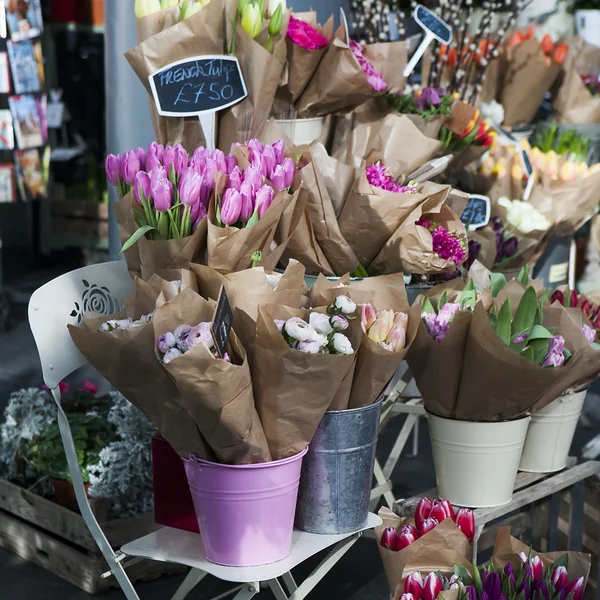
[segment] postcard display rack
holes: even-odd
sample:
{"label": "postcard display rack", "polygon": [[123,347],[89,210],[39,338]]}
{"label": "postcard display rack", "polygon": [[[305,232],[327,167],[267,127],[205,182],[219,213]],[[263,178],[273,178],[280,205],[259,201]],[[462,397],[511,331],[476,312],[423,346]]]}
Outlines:
{"label": "postcard display rack", "polygon": [[50,150],[47,146],[47,104],[41,36],[43,25],[40,0],[31,0],[13,5],[0,0],[0,235],[5,251],[10,247],[28,245],[34,254],[40,243],[41,201],[47,197],[47,178]]}

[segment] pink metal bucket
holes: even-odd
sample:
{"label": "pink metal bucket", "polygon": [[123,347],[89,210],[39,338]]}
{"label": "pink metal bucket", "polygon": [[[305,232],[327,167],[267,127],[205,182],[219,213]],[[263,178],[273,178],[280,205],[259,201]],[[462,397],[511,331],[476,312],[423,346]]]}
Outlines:
{"label": "pink metal bucket", "polygon": [[308,449],[284,460],[248,465],[224,465],[205,461],[192,457],[184,463],[207,560],[217,564],[229,566],[258,566],[285,559],[290,553],[302,460]]}

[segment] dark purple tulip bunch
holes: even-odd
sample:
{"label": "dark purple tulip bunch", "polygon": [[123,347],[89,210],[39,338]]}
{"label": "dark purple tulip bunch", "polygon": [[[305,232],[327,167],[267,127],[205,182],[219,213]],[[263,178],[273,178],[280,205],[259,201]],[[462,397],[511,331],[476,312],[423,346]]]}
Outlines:
{"label": "dark purple tulip bunch", "polygon": [[518,251],[518,241],[517,237],[513,235],[511,236],[506,230],[506,226],[498,216],[496,216],[491,218],[490,223],[494,231],[496,238],[496,249],[497,251],[494,263],[495,268],[503,266],[503,263],[516,256]]}

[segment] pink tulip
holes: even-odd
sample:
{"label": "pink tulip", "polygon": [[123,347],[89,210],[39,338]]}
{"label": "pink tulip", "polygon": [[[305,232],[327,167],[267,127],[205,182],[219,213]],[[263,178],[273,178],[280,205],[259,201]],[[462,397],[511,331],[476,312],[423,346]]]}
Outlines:
{"label": "pink tulip", "polygon": [[244,171],[244,181],[249,181],[254,187],[255,192],[258,191],[263,184],[263,177],[259,169],[254,168],[256,167],[248,166]]}
{"label": "pink tulip", "polygon": [[185,171],[179,185],[180,201],[186,206],[192,206],[199,203],[199,201],[203,177],[190,169]]}
{"label": "pink tulip", "polygon": [[151,189],[154,205],[157,211],[164,212],[171,208],[173,201],[173,185],[167,178],[161,178],[151,182]]}
{"label": "pink tulip", "polygon": [[267,173],[269,177],[276,165],[277,164],[275,152],[271,145],[264,145],[263,155],[266,165]]}
{"label": "pink tulip", "polygon": [[163,145],[156,142],[151,142],[148,148],[147,157],[154,156],[160,161],[163,159],[165,150]]}
{"label": "pink tulip", "polygon": [[143,171],[145,169],[147,157],[146,153],[144,149],[140,147],[139,147],[135,150],[136,156],[137,156],[140,163],[140,167]]}
{"label": "pink tulip", "polygon": [[229,183],[229,187],[236,189],[238,191],[240,191],[242,182],[242,175],[240,170],[236,165],[230,172],[228,181]]}
{"label": "pink tulip", "polygon": [[239,169],[237,160],[235,156],[231,154],[228,154],[225,158],[227,170],[227,174],[231,174],[235,167]]}
{"label": "pink tulip", "polygon": [[212,153],[211,157],[215,165],[215,169],[219,172],[224,174],[228,172],[226,160],[223,151],[217,149]]}
{"label": "pink tulip", "polygon": [[205,163],[208,158],[210,157],[210,153],[207,149],[202,146],[198,146],[194,151],[193,155],[193,159],[201,163]]}
{"label": "pink tulip", "polygon": [[361,307],[361,323],[362,331],[366,334],[375,321],[377,317],[376,309],[370,304],[362,304]]}
{"label": "pink tulip", "polygon": [[537,555],[531,557],[529,563],[531,567],[534,580],[541,581],[543,578],[543,572],[544,568],[542,559]]}
{"label": "pink tulip", "polygon": [[163,160],[163,164],[168,174],[170,174],[172,165],[174,167],[175,159],[175,150],[171,145],[167,145],[165,149]]}
{"label": "pink tulip", "polygon": [[405,349],[406,343],[406,329],[398,326],[392,326],[387,338],[386,343],[390,348],[392,352],[399,352]]}
{"label": "pink tulip", "polygon": [[150,196],[151,192],[151,181],[149,176],[145,171],[140,171],[135,175],[134,188],[134,194],[136,199],[139,204],[143,204],[143,201],[147,200]]}
{"label": "pink tulip", "polygon": [[413,595],[417,600],[423,600],[424,582],[421,575],[417,570],[408,576],[405,580],[404,587],[404,594],[408,593]]}
{"label": "pink tulip", "polygon": [[146,164],[146,171],[152,175],[159,169],[164,169],[159,159],[156,155],[152,154],[148,154]]}
{"label": "pink tulip", "polygon": [[285,182],[285,173],[282,165],[277,165],[271,174],[270,179],[273,184],[277,189],[282,190],[286,189]]}
{"label": "pink tulip", "polygon": [[388,527],[383,532],[380,544],[383,547],[389,550],[396,551],[398,550],[399,536],[395,529],[392,527]]}
{"label": "pink tulip", "polygon": [[568,586],[569,582],[569,578],[567,570],[564,566],[558,566],[552,573],[551,577],[551,581],[555,588],[558,589]]}
{"label": "pink tulip", "polygon": [[426,534],[433,529],[439,525],[439,523],[436,519],[432,517],[428,517],[422,524],[418,531],[420,538]]}
{"label": "pink tulip", "polygon": [[175,171],[180,177],[184,171],[188,168],[188,161],[189,159],[188,154],[181,144],[176,144],[174,148],[174,165]]}
{"label": "pink tulip", "polygon": [[430,514],[430,516],[436,519],[439,523],[443,522],[446,518],[450,518],[454,520],[454,512],[451,506],[446,499],[440,502],[434,502],[434,505]]}
{"label": "pink tulip", "polygon": [[417,529],[421,528],[425,520],[430,516],[433,505],[433,500],[428,498],[424,498],[419,501],[416,509],[415,516],[415,521]]}
{"label": "pink tulip", "polygon": [[272,144],[273,149],[275,153],[276,163],[279,164],[283,161],[285,152],[285,147],[284,143],[282,139],[280,139]]}
{"label": "pink tulip", "polygon": [[572,600],[581,600],[583,596],[584,588],[584,577],[580,577],[569,584],[567,591],[567,595],[572,594]]}
{"label": "pink tulip", "polygon": [[242,183],[239,191],[241,195],[242,199],[242,208],[240,212],[240,220],[244,222],[248,221],[252,215],[254,211],[254,197],[253,186],[248,182]]}
{"label": "pink tulip", "polygon": [[210,200],[210,199],[214,190],[214,182],[212,186],[205,175],[202,180],[202,184],[200,194],[200,202],[207,210]]}
{"label": "pink tulip", "polygon": [[423,600],[436,600],[443,589],[443,585],[440,579],[435,573],[432,572],[427,575],[424,582],[423,595]]}
{"label": "pink tulip", "polygon": [[106,158],[105,165],[105,169],[107,178],[110,184],[117,187],[119,181],[120,165],[121,160],[119,155],[109,154]]}
{"label": "pink tulip", "polygon": [[413,594],[409,593],[404,593],[400,598],[400,600],[417,600],[415,596]]}
{"label": "pink tulip", "polygon": [[223,196],[220,217],[221,221],[226,225],[232,225],[239,220],[242,206],[242,198],[240,193],[230,187],[225,192]]}
{"label": "pink tulip", "polygon": [[474,515],[472,510],[465,508],[460,508],[456,515],[455,521],[457,526],[469,540],[471,542],[473,542],[475,532],[475,528]]}
{"label": "pink tulip", "polygon": [[270,186],[264,185],[257,191],[255,201],[255,206],[258,210],[258,214],[259,218],[263,218],[262,217],[271,205],[274,199],[274,190]]}
{"label": "pink tulip", "polygon": [[259,152],[260,153],[262,153],[264,148],[263,144],[258,140],[258,139],[254,138],[249,140],[247,145],[250,150],[255,150]]}
{"label": "pink tulip", "polygon": [[198,215],[192,226],[192,232],[195,232],[198,227],[202,221],[207,215],[207,213],[206,209],[203,204],[199,203],[198,204]]}
{"label": "pink tulip", "polygon": [[419,538],[417,531],[414,526],[410,525],[404,525],[401,529],[399,536],[398,546],[397,550],[401,550],[413,543]]}
{"label": "pink tulip", "polygon": [[292,186],[294,180],[296,169],[294,161],[290,158],[286,158],[282,164],[284,172],[284,185],[286,189]]}
{"label": "pink tulip", "polygon": [[134,182],[135,176],[140,170],[140,162],[134,151],[128,151],[122,156],[120,164],[120,179],[128,185],[132,186]]}

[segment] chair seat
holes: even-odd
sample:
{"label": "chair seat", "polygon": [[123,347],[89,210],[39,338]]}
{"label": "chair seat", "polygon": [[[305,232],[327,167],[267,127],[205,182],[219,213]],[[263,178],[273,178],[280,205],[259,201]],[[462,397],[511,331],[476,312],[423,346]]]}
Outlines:
{"label": "chair seat", "polygon": [[[295,529],[293,533],[291,555],[284,560],[266,565],[251,567],[230,567],[218,565],[206,560],[201,535],[167,527],[163,528],[123,546],[120,551],[129,556],[146,558],[159,561],[183,564],[210,574],[224,581],[243,583],[266,581],[282,576],[315,554],[359,533],[331,535],[320,535],[303,532]],[[361,531],[371,529],[381,524],[382,520],[375,514],[370,513],[367,524]]]}

